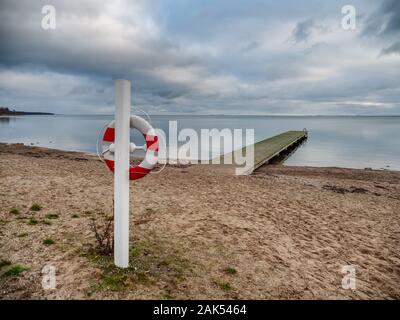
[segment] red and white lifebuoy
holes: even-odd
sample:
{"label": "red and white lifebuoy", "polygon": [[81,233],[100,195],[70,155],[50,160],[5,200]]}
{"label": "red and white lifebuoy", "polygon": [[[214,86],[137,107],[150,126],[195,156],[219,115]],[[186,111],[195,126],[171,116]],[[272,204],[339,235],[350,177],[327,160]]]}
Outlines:
{"label": "red and white lifebuoy", "polygon": [[[153,169],[157,162],[159,144],[158,146],[158,138],[152,126],[144,119],[138,116],[131,116],[130,121],[130,127],[131,129],[135,128],[142,133],[146,142],[146,154],[144,159],[138,166],[130,166],[129,171],[129,179],[132,180],[140,179],[146,175]],[[107,127],[104,133],[102,143],[104,160],[110,170],[114,172],[115,163],[114,158],[115,127],[115,121],[112,121]],[[130,153],[137,149],[144,149],[144,147],[137,147],[134,143],[130,143]]]}

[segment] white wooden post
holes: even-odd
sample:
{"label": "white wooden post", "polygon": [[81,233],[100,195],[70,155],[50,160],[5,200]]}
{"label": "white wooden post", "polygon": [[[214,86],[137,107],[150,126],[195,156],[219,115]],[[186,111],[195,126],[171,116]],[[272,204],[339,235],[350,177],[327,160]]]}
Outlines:
{"label": "white wooden post", "polygon": [[131,85],[130,81],[124,80],[116,80],[115,103],[116,108],[115,117],[115,164],[114,187],[114,262],[116,266],[123,268],[127,268],[129,264],[129,170],[130,148],[130,115],[131,93]]}

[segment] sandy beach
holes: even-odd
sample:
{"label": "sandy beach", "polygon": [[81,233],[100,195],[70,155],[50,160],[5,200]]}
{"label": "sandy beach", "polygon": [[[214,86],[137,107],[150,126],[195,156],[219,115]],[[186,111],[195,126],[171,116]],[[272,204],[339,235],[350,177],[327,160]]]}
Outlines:
{"label": "sandy beach", "polygon": [[[113,174],[95,156],[14,144],[0,144],[0,261],[0,299],[290,299],[400,299],[400,172],[329,168],[265,166],[250,176],[233,176],[207,166],[168,166],[162,172],[131,183],[131,267],[124,271],[113,268],[112,257],[98,253],[93,223],[102,231],[113,211]],[[353,265],[356,271],[356,289],[342,289],[342,266]],[[56,290],[42,289],[42,268],[53,265],[56,271]],[[7,270],[16,264],[26,269],[17,275],[8,275]]]}

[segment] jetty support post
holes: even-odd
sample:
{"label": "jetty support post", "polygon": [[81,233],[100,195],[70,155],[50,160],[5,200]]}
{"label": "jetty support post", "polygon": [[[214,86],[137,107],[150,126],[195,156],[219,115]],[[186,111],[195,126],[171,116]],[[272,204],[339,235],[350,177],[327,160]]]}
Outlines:
{"label": "jetty support post", "polygon": [[115,155],[114,190],[114,262],[117,267],[126,268],[129,266],[129,170],[130,148],[130,116],[131,94],[131,83],[127,80],[116,80],[115,93]]}

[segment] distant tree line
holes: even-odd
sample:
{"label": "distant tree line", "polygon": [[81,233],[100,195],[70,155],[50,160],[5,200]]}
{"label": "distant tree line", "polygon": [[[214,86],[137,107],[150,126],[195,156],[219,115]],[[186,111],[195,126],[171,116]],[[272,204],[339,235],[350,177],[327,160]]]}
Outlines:
{"label": "distant tree line", "polygon": [[36,112],[25,112],[21,111],[11,110],[7,107],[0,107],[0,115],[11,115],[9,116],[18,115],[54,115],[54,113]]}

